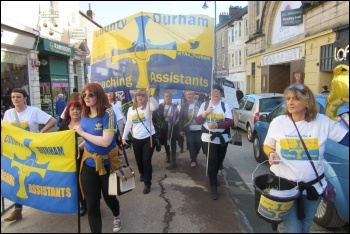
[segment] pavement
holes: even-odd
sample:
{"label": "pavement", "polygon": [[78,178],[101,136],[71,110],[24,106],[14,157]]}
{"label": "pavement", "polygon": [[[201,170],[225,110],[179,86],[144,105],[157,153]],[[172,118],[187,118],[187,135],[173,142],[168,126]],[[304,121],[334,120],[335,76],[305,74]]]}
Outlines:
{"label": "pavement", "polygon": [[[188,151],[178,155],[176,167],[172,167],[169,163],[165,163],[165,157],[164,146],[161,152],[154,152],[152,163],[153,167],[153,176],[150,194],[143,194],[143,182],[140,182],[133,152],[129,148],[126,152],[130,164],[136,172],[136,187],[133,191],[118,197],[120,203],[122,227],[120,233],[200,233],[210,233],[247,232],[240,227],[238,219],[235,213],[235,206],[226,191],[225,184],[221,170],[218,175],[219,183],[218,190],[219,196],[218,200],[211,200],[209,180],[206,174],[206,160],[204,154],[199,153],[197,167],[191,169]],[[13,207],[1,217],[1,233],[66,233],[77,232],[80,225],[80,233],[90,233],[87,215],[80,217],[76,214],[69,215],[43,212],[29,207],[23,206],[23,220],[10,223],[2,221],[13,211]],[[113,215],[101,198],[101,208],[103,228],[102,233],[112,233]],[[8,205],[11,201],[5,201]]]}

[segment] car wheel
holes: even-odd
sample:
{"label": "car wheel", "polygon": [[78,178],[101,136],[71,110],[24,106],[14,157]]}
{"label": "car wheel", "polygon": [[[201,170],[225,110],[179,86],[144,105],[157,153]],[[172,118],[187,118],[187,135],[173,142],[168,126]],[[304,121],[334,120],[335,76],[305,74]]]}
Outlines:
{"label": "car wheel", "polygon": [[261,148],[261,144],[257,134],[255,134],[254,137],[253,143],[253,147],[254,157],[256,161],[260,163],[264,160],[263,157],[263,153]]}
{"label": "car wheel", "polygon": [[251,135],[253,135],[251,126],[248,124],[247,129],[247,137],[248,141],[253,142],[253,136]]}
{"label": "car wheel", "polygon": [[321,200],[321,201],[314,218],[314,222],[318,225],[325,228],[338,228],[342,227],[347,223],[341,219],[338,214],[334,203],[326,203]]}

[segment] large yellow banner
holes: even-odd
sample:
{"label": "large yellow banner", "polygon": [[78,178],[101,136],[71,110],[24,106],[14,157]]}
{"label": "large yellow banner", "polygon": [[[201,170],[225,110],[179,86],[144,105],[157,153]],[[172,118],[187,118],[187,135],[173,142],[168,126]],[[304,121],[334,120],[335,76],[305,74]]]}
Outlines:
{"label": "large yellow banner", "polygon": [[152,87],[162,89],[177,89],[182,90],[187,89],[209,93],[212,82],[213,44],[214,35],[213,26],[214,26],[213,19],[204,15],[172,15],[156,13],[141,12],[134,15],[117,21],[93,33],[93,45],[91,59],[91,73],[90,82],[99,82],[106,92],[113,91],[119,91],[126,87],[130,90],[134,90],[139,88]]}

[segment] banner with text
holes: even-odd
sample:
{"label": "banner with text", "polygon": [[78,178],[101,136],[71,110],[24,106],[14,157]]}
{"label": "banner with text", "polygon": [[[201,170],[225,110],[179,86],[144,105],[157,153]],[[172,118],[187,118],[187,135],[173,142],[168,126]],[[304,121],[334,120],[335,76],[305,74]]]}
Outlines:
{"label": "banner with text", "polygon": [[91,60],[91,73],[90,82],[98,82],[104,88],[105,92],[115,91],[119,91],[126,87],[131,90],[142,88],[150,87],[162,89],[174,89],[183,90],[187,89],[201,92],[210,93],[212,82],[213,44],[214,35],[213,26],[213,19],[204,15],[171,15],[156,13],[141,12],[112,23],[98,30],[93,33],[93,42]]}
{"label": "banner with text", "polygon": [[27,131],[3,122],[1,122],[1,196],[2,196],[14,202],[40,210],[48,212],[59,213],[77,213],[78,209],[78,192],[76,165],[76,147],[77,145],[74,130],[46,133],[36,133]]}

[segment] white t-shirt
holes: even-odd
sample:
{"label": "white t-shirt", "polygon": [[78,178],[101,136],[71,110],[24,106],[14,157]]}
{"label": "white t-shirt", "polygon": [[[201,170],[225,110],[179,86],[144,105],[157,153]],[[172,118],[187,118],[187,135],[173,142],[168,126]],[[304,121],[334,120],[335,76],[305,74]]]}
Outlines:
{"label": "white t-shirt", "polygon": [[[218,105],[214,106],[210,100],[209,103],[208,107],[212,105],[213,109],[212,113],[207,116],[205,121],[203,125],[207,130],[209,130],[208,123],[212,122],[221,123],[219,122],[224,122],[226,118],[233,119],[231,109],[227,103],[223,103],[225,104],[225,113],[222,107],[221,100],[218,104]],[[220,140],[219,137],[214,138],[214,140],[210,140],[211,134],[207,133],[202,133],[202,141],[206,142],[210,142],[216,144],[220,144]],[[201,105],[199,110],[197,116],[201,115],[205,110],[204,108],[206,102],[203,102]],[[210,129],[211,132],[221,132],[225,131],[225,129]],[[222,135],[225,140],[225,142],[229,142],[229,138],[228,134],[222,134]]]}
{"label": "white t-shirt", "polygon": [[[52,116],[48,114],[40,109],[36,107],[30,106],[26,106],[25,110],[21,112],[16,112],[20,123],[20,127],[25,130],[33,132],[39,132],[39,124],[41,124],[46,125],[49,120]],[[15,111],[15,108],[10,108],[12,109],[7,110],[4,115],[3,120],[5,122],[18,127],[14,111]]]}
{"label": "white t-shirt", "polygon": [[[269,168],[275,175],[294,181],[299,181],[308,182],[314,180],[316,176],[311,164],[301,142],[297,131],[291,119],[285,115],[274,118],[270,125],[264,143],[264,144],[274,149],[279,156],[281,161],[279,164],[274,164]],[[339,122],[334,121],[322,114],[317,114],[315,121],[307,122],[306,120],[295,122],[297,126],[302,138],[306,145],[313,161],[318,174],[321,176],[324,172],[324,152],[327,139],[329,139],[337,142],[341,141],[347,132],[340,124]],[[318,182],[314,186],[318,191],[321,194],[323,190]],[[321,182],[326,187],[325,177]]]}

